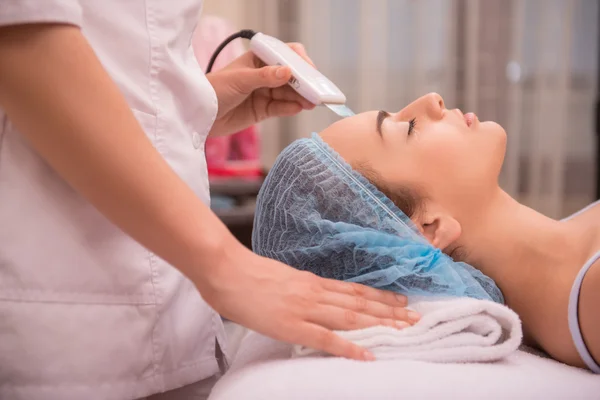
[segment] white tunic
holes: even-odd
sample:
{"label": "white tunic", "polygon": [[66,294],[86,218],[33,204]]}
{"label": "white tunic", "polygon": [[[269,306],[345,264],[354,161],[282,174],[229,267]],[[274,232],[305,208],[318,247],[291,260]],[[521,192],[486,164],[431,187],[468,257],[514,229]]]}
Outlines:
{"label": "white tunic", "polygon": [[[123,399],[141,397],[201,380],[218,372],[215,356],[215,337],[224,345],[224,334],[220,318],[201,298],[194,285],[178,271],[125,235],[63,181],[32,149],[0,108],[0,399]],[[178,174],[207,205],[209,201],[204,143],[217,112],[216,94],[197,64],[190,45],[201,7],[201,0],[0,0],[0,25],[34,22],[65,22],[79,26],[107,70],[118,85],[152,143]]]}

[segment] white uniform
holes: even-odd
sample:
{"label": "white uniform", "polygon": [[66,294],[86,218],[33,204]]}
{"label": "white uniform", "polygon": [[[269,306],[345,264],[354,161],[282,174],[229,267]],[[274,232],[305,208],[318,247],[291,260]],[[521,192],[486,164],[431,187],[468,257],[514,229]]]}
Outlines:
{"label": "white uniform", "polygon": [[[224,346],[224,334],[221,319],[201,298],[194,285],[178,271],[125,235],[71,188],[37,155],[0,108],[0,399],[132,399],[176,388],[214,376],[219,370],[215,355],[215,337]],[[201,7],[201,0],[0,0],[0,25],[36,22],[63,22],[80,26],[105,68],[118,85],[152,143],[169,164],[207,205],[209,201],[204,143],[217,112],[216,94],[197,64],[190,45]]]}

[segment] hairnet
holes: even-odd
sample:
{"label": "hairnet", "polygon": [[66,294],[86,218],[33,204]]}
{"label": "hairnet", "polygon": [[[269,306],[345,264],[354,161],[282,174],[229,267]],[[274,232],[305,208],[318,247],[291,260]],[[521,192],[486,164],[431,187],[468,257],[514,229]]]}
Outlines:
{"label": "hairnet", "polygon": [[314,133],[312,138],[295,141],[279,155],[258,196],[252,241],[254,252],[326,278],[356,282],[373,287],[390,290],[408,295],[449,296],[464,296],[504,303],[502,293],[492,280],[468,264],[454,261],[440,250],[432,246],[418,230],[412,221],[388,198],[364,177],[358,173]]}

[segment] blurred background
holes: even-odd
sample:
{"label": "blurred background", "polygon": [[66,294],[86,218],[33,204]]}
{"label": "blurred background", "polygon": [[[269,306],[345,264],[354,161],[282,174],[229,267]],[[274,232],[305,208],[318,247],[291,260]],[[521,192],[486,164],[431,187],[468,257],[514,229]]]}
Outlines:
{"label": "blurred background", "polygon": [[[302,41],[318,68],[346,93],[350,108],[356,112],[376,109],[399,110],[416,98],[431,91],[441,93],[448,107],[476,112],[481,120],[493,120],[501,124],[508,132],[508,148],[501,180],[501,186],[520,201],[551,217],[562,218],[597,199],[598,138],[596,130],[600,44],[599,40],[600,2],[596,0],[206,0],[202,16],[221,16],[234,30],[249,28],[275,36],[284,41]],[[280,151],[293,140],[324,128],[337,119],[331,111],[320,108],[297,117],[265,123],[256,128],[261,139],[257,142],[260,166],[268,169]]]}

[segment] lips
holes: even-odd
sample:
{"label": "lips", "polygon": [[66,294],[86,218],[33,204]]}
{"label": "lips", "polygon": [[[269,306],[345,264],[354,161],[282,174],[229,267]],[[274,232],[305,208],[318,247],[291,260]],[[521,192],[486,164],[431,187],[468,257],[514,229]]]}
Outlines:
{"label": "lips", "polygon": [[477,120],[477,117],[473,112],[465,114],[464,115],[463,117],[465,122],[468,127],[471,127],[476,120]]}

